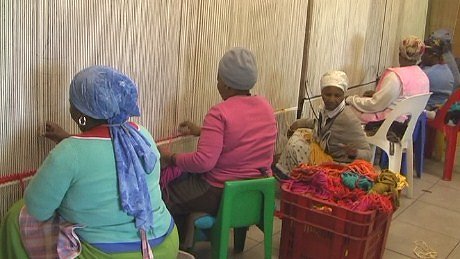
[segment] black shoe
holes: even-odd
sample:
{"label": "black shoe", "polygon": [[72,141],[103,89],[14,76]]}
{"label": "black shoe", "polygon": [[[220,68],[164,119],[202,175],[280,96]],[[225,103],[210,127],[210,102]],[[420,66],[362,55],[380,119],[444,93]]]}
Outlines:
{"label": "black shoe", "polygon": [[271,167],[273,174],[273,176],[279,181],[288,180],[291,178],[285,174],[279,169],[275,166],[274,165]]}

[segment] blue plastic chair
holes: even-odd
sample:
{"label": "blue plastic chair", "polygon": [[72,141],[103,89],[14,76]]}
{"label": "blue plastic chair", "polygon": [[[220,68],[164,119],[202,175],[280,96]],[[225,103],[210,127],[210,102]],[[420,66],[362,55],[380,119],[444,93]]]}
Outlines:
{"label": "blue plastic chair", "polygon": [[[425,112],[422,112],[418,119],[413,133],[414,149],[414,165],[417,177],[421,177],[423,171],[424,163],[424,155],[426,136],[426,128],[427,118]],[[388,157],[385,152],[382,152],[380,159],[380,168],[388,168]],[[406,156],[404,152],[402,159],[401,173],[406,174],[407,171],[406,166]]]}

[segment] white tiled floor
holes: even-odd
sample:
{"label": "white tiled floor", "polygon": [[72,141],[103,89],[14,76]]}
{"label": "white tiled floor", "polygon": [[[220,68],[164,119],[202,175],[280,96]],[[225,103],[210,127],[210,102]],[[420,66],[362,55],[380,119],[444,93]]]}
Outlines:
{"label": "white tiled floor", "polygon": [[[408,199],[403,195],[401,199],[401,206],[394,214],[387,240],[385,253],[383,259],[390,259],[417,258],[413,251],[415,247],[415,241],[421,240],[438,253],[438,258],[460,259],[460,163],[458,163],[460,156],[458,151],[454,171],[453,180],[449,182],[441,180],[443,168],[443,162],[425,159],[425,166],[423,176],[414,180],[414,199]],[[244,251],[238,254],[234,254],[229,243],[229,258],[242,258],[253,259],[264,258],[263,234],[257,227],[251,227],[248,233]],[[273,247],[272,258],[278,258],[281,232],[281,221],[275,217],[273,236]],[[202,242],[196,244],[195,251],[196,257],[200,259],[210,258],[210,243]]]}

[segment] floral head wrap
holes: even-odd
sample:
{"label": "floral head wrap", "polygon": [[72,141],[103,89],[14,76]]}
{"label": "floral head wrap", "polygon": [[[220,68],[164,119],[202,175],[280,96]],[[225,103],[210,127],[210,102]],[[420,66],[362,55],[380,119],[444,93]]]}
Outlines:
{"label": "floral head wrap", "polygon": [[71,104],[82,113],[95,119],[107,119],[113,143],[118,179],[118,189],[121,201],[121,206],[124,211],[135,218],[135,224],[138,229],[147,230],[153,226],[153,216],[149,193],[145,175],[152,172],[158,159],[152,150],[148,141],[130,124],[126,122],[130,116],[139,116],[140,112],[137,103],[137,87],[129,77],[109,67],[97,66],[92,66],[77,73],[71,82],[69,94]]}
{"label": "floral head wrap", "polygon": [[415,36],[409,36],[405,38],[400,42],[399,51],[401,56],[406,59],[411,61],[415,61],[418,62],[423,54],[425,50],[425,45],[421,39]]}

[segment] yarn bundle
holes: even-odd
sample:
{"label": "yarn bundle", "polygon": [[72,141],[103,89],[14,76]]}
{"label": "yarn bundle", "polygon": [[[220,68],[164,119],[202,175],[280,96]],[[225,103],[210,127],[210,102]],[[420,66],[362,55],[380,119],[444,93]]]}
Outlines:
{"label": "yarn bundle", "polygon": [[371,163],[363,160],[357,160],[347,165],[332,163],[326,163],[314,166],[301,164],[291,172],[291,179],[285,181],[285,188],[292,192],[303,194],[308,194],[313,196],[352,210],[364,212],[365,211],[377,210],[386,213],[390,213],[396,209],[399,205],[398,199],[399,197],[398,190],[407,185],[404,178],[388,170],[384,170],[381,174],[376,173]]}

